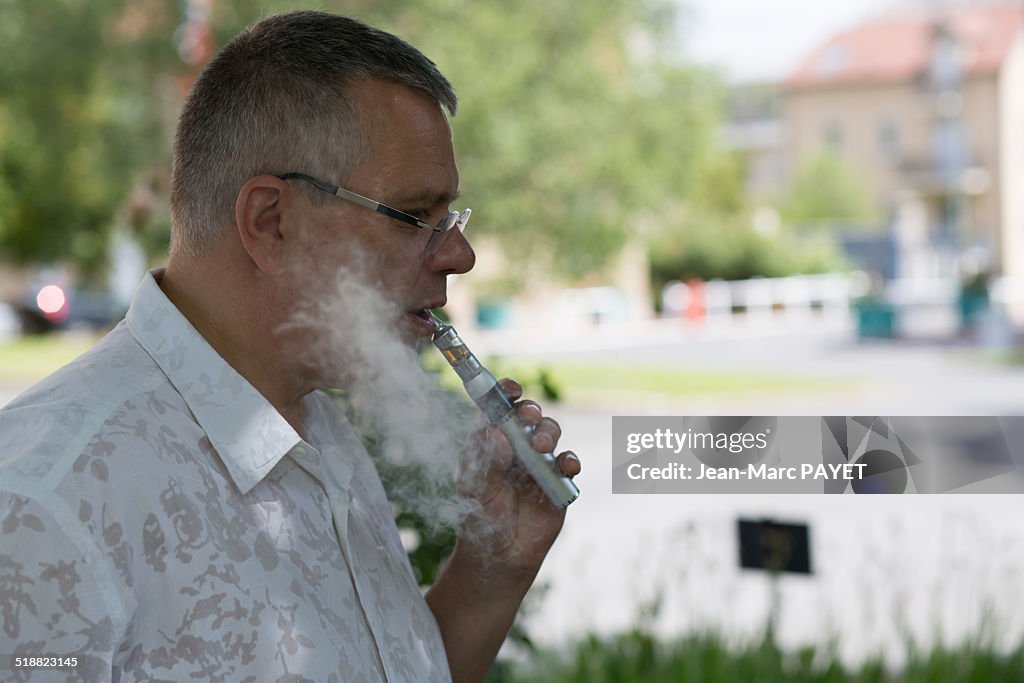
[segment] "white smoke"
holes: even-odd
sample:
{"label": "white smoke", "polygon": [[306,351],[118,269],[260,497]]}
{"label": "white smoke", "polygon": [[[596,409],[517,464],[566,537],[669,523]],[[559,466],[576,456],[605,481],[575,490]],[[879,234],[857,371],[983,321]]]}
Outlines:
{"label": "white smoke", "polygon": [[[286,326],[288,334],[305,333],[308,357],[315,360],[324,376],[344,378],[342,404],[356,431],[364,438],[389,487],[388,494],[437,529],[456,526],[480,507],[474,500],[455,497],[455,482],[463,443],[477,411],[462,396],[439,388],[437,377],[423,369],[418,351],[403,340],[395,327],[402,313],[384,296],[380,287],[369,285],[363,276],[343,267],[326,289],[322,282],[316,289],[327,294],[298,308]],[[440,371],[451,372],[446,365]]]}

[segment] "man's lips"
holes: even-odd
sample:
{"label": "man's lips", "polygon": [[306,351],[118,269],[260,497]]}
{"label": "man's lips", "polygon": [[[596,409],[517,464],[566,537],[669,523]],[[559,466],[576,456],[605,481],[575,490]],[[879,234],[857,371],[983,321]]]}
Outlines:
{"label": "man's lips", "polygon": [[429,321],[430,317],[426,314],[428,310],[445,307],[446,302],[446,298],[440,298],[442,299],[426,302],[420,307],[412,308],[407,311],[411,314]]}
{"label": "man's lips", "polygon": [[445,305],[442,303],[437,305],[428,305],[427,307],[412,310],[407,314],[413,319],[417,329],[422,330],[422,336],[432,336],[436,330],[436,326],[427,314],[426,310]]}

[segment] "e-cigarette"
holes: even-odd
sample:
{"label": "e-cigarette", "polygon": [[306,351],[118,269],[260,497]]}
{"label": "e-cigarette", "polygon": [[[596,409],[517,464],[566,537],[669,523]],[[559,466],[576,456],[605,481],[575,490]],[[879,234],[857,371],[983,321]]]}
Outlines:
{"label": "e-cigarette", "polygon": [[579,488],[560,471],[553,453],[539,453],[530,443],[531,428],[523,426],[515,416],[514,404],[505,393],[491,372],[479,362],[452,326],[442,321],[429,309],[426,313],[436,328],[432,341],[461,379],[466,392],[491,423],[499,428],[508,439],[519,462],[540,487],[554,506],[564,509],[579,496]]}

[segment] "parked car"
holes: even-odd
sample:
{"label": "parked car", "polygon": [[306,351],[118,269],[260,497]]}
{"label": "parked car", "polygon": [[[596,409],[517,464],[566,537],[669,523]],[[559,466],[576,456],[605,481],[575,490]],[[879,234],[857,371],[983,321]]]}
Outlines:
{"label": "parked car", "polygon": [[20,301],[14,305],[20,319],[22,332],[27,334],[44,333],[59,329],[81,329],[101,330],[109,328],[124,316],[126,309],[109,292],[75,288],[59,281],[38,282],[28,288]]}

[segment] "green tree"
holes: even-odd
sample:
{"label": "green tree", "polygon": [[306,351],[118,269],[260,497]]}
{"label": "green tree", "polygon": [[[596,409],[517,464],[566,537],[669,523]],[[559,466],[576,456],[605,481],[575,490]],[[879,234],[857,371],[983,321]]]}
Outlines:
{"label": "green tree", "polygon": [[[463,103],[453,124],[464,181],[465,203],[479,209],[472,231],[497,235],[513,264],[529,262],[559,271],[569,280],[602,267],[639,225],[661,223],[697,192],[698,170],[710,155],[719,94],[715,79],[705,71],[672,62],[667,56],[675,35],[674,5],[666,0],[614,0],[580,4],[565,0],[530,0],[506,5],[439,0],[417,2],[355,0],[325,3],[325,8],[353,15],[402,35],[434,58],[460,91]],[[133,187],[163,191],[152,169],[167,165],[171,122],[178,105],[170,76],[185,70],[173,49],[172,35],[180,20],[180,4],[118,0],[32,2],[0,0],[1,32],[10,58],[0,68],[0,163],[4,172],[0,181],[0,250],[18,261],[69,258],[89,265],[98,262],[115,216],[122,215]],[[279,0],[216,1],[211,21],[218,46],[257,17],[294,6]],[[132,223],[153,221],[150,212],[128,212]]]}
{"label": "green tree", "polygon": [[674,219],[664,225],[651,240],[651,265],[654,290],[658,291],[670,280],[691,278],[737,280],[758,276],[777,277],[797,273],[820,272],[841,266],[842,260],[830,234],[803,234],[789,225],[779,225],[769,232],[758,232],[743,184],[742,166],[739,157],[723,153],[712,153],[697,168],[696,192]]}
{"label": "green tree", "polygon": [[[473,3],[456,0],[423,0],[416,2],[357,0],[325,3],[326,9],[347,13],[404,37],[430,56],[461,92],[460,112],[453,122],[463,183],[463,203],[476,209],[472,231],[497,237],[511,260],[561,272],[569,282],[603,267],[642,223],[664,222],[696,189],[699,165],[711,155],[720,94],[717,81],[710,73],[671,61],[668,56],[677,38],[675,4],[664,0],[610,0],[598,3],[579,3],[568,0],[525,0],[514,4]],[[239,0],[216,5],[213,21],[219,45],[259,15],[294,8],[292,1]]]}
{"label": "green tree", "polygon": [[465,204],[479,208],[472,230],[497,236],[512,264],[538,263],[573,280],[603,267],[639,226],[664,221],[676,204],[695,193],[698,166],[710,155],[719,89],[709,72],[671,62],[667,54],[676,38],[674,5],[658,0],[611,0],[599,3],[578,3],[565,0],[525,0],[514,4],[461,3],[450,0],[425,0],[412,9],[401,3],[369,3],[357,14],[399,33],[424,49],[459,88],[462,103],[453,124],[463,179]]}
{"label": "green tree", "polygon": [[783,216],[789,224],[800,226],[864,225],[877,221],[878,217],[863,181],[839,156],[827,151],[822,151],[808,158],[799,168],[783,204]]}
{"label": "green tree", "polygon": [[0,41],[5,47],[5,59],[0,62],[0,254],[16,263],[71,259],[88,272],[100,269],[113,220],[143,168],[155,162],[166,164],[163,101],[153,87],[161,82],[153,76],[165,72],[177,59],[169,39],[176,18],[159,12],[166,7],[150,2],[143,8],[126,0],[54,0],[44,3],[0,0]]}

